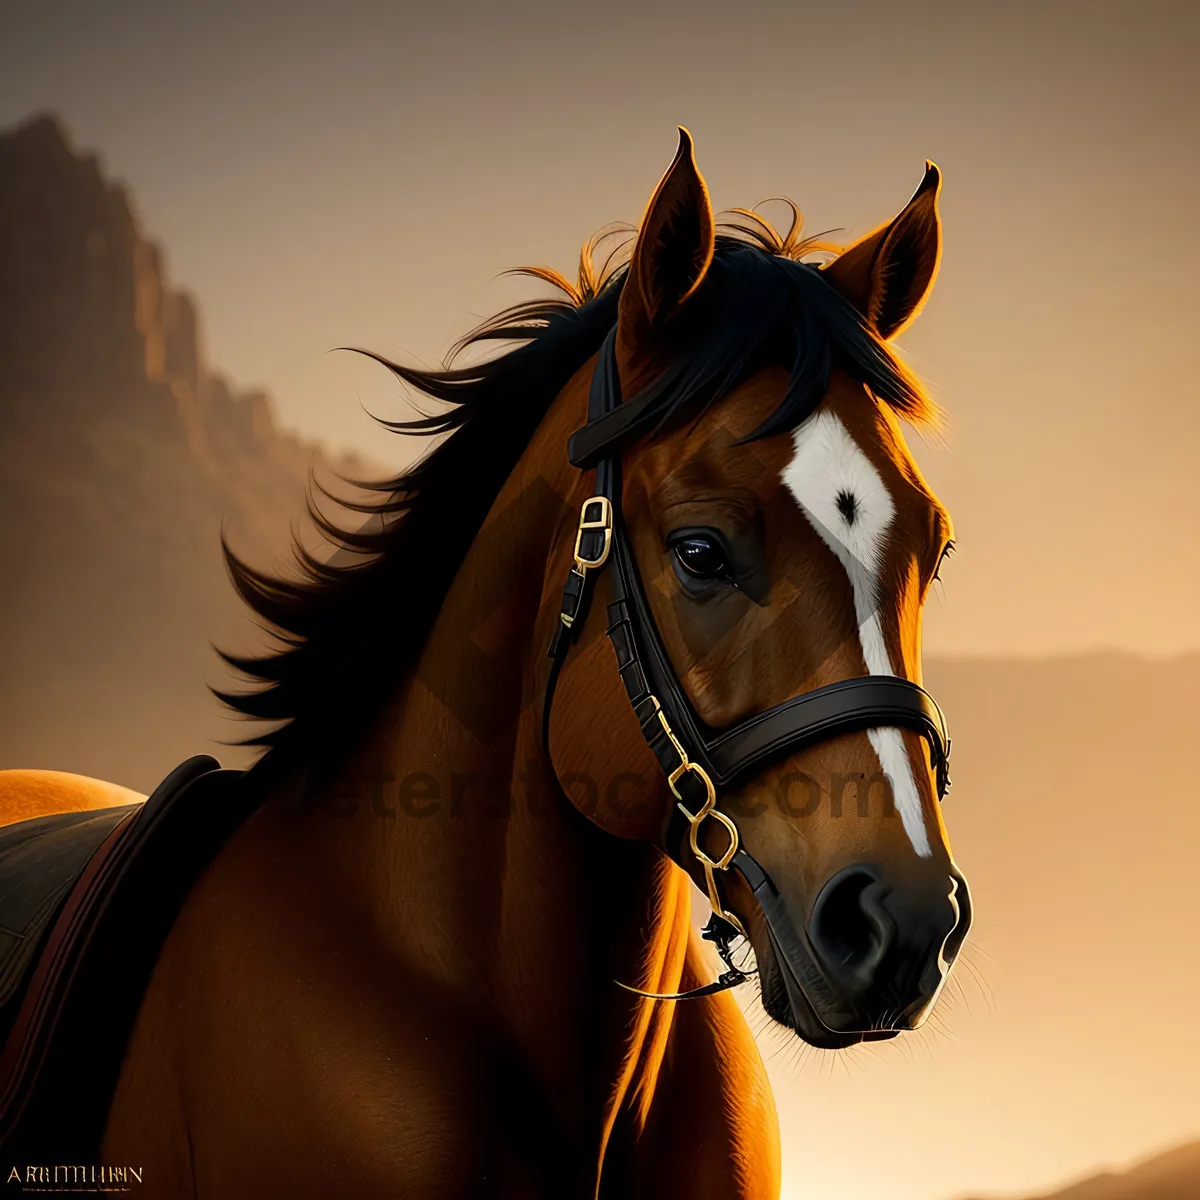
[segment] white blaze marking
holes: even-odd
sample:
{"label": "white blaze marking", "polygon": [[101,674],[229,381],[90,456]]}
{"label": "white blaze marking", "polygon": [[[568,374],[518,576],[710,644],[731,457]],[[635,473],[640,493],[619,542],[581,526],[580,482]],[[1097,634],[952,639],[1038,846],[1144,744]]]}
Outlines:
{"label": "white blaze marking", "polygon": [[[887,533],[895,514],[895,505],[880,476],[836,415],[823,411],[810,416],[793,434],[795,454],[781,475],[804,514],[844,567],[852,585],[858,629],[865,663],[871,674],[896,675],[886,647],[878,606],[878,578]],[[926,858],[932,854],[912,766],[899,728],[885,727],[866,731],[891,786],[904,827],[918,855]],[[843,494],[853,498],[853,520],[839,508],[838,499]]]}

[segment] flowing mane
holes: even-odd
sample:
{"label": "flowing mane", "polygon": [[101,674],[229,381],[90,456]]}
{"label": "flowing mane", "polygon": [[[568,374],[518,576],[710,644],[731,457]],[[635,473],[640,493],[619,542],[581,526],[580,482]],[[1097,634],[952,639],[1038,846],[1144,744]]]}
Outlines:
{"label": "flowing mane", "polygon": [[[278,640],[264,655],[220,655],[255,686],[245,691],[216,690],[217,696],[242,717],[271,724],[242,742],[266,748],[254,771],[274,775],[331,763],[346,749],[415,661],[448,590],[490,507],[561,388],[598,349],[615,322],[627,268],[610,254],[597,269],[594,254],[608,233],[585,242],[575,283],[543,266],[516,271],[551,284],[560,294],[507,308],[455,344],[443,370],[425,371],[362,350],[401,380],[446,407],[433,415],[382,424],[402,434],[444,438],[414,465],[387,481],[366,485],[379,499],[337,503],[368,518],[358,529],[344,530],[309,501],[309,515],[335,552],[326,560],[295,543],[297,574],[287,579],[253,568],[224,545],[227,566],[237,593]],[[706,313],[693,356],[674,390],[662,399],[658,425],[720,399],[753,371],[772,363],[789,367],[791,380],[778,408],[751,436],[757,438],[793,430],[820,404],[835,364],[862,382],[877,399],[914,424],[936,421],[936,408],[888,347],[806,256],[836,248],[801,236],[800,212],[788,201],[794,219],[786,236],[755,212],[736,208],[721,226],[711,269],[703,287]],[[515,344],[483,362],[459,365],[466,350],[495,342]]]}

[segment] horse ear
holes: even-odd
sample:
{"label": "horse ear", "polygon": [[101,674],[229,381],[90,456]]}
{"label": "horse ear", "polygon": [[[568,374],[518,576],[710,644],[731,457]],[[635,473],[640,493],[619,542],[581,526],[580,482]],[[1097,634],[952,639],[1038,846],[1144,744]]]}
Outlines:
{"label": "horse ear", "polygon": [[942,175],[935,164],[927,160],[925,176],[912,198],[896,218],[860,240],[822,270],[824,275],[850,300],[882,339],[892,339],[915,319],[933,286],[941,256],[941,229],[938,204]]}
{"label": "horse ear", "polygon": [[621,304],[622,315],[627,321],[641,315],[651,324],[670,316],[699,288],[709,268],[714,250],[714,220],[707,188],[697,166],[691,134],[680,126],[677,154],[650,199],[640,227]]}

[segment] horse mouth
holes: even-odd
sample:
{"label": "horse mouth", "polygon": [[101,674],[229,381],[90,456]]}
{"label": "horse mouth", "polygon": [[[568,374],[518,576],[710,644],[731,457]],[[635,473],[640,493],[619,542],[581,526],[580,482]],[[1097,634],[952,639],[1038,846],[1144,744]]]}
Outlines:
{"label": "horse mouth", "polygon": [[[763,1008],[769,1016],[817,1048],[839,1049],[863,1042],[887,1040],[922,1025],[935,1005],[972,921],[970,892],[960,872],[952,866],[947,877],[938,873],[930,885],[905,891],[883,887],[877,868],[857,863],[835,874],[823,887],[807,920],[801,924],[766,879],[756,892],[761,904],[749,928],[758,963]],[[846,905],[834,906],[847,890],[855,915],[867,917],[856,924],[846,919]]]}
{"label": "horse mouth", "polygon": [[889,1040],[899,1035],[900,1029],[836,1029],[829,1026],[821,1016],[789,962],[778,946],[773,935],[768,932],[767,945],[756,947],[763,1009],[772,1019],[793,1032],[808,1044],[820,1049],[838,1050],[862,1043]]}

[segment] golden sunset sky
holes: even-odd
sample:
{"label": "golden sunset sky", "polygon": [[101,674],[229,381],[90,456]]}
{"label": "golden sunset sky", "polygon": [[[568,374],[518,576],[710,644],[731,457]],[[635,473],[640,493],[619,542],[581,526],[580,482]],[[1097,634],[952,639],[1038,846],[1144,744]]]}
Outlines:
{"label": "golden sunset sky", "polygon": [[394,464],[408,448],[375,429],[360,405],[395,417],[405,402],[381,373],[329,349],[351,343],[434,363],[464,328],[522,293],[497,275],[510,266],[545,262],[571,272],[580,241],[606,221],[635,220],[674,148],[676,122],[690,127],[717,206],[748,205],[783,192],[801,204],[811,228],[854,237],[898,210],[919,181],[925,156],[943,166],[946,245],[940,285],[904,347],[951,417],[945,447],[921,451],[930,479],[956,515],[961,551],[928,622],[931,651],[1024,653],[1113,645],[1160,653],[1200,646],[1200,564],[1194,532],[1200,517],[1200,409],[1193,349],[1200,312],[1200,107],[1197,78],[1200,9],[1186,0],[914,3],[528,3],[213,3],[197,7],[126,0],[104,5],[53,1],[10,15],[0,55],[0,122],[51,107],[135,189],[149,231],[167,246],[172,276],[200,297],[211,360],[242,384],[268,387],[288,424]]}
{"label": "golden sunset sky", "polygon": [[[688,125],[717,207],[746,206],[785,193],[804,209],[809,230],[848,242],[897,212],[920,181],[926,157],[943,167],[945,250],[938,287],[902,346],[950,417],[942,439],[915,446],[926,476],[954,514],[960,548],[925,624],[930,656],[1028,656],[1111,647],[1160,656],[1200,648],[1200,400],[1195,350],[1200,326],[1200,9],[1192,0],[1105,0],[707,3],[393,3],[77,1],[48,0],[0,18],[0,126],[51,109],[135,194],[148,233],[166,246],[170,277],[198,297],[210,360],[240,385],[268,388],[285,425],[398,466],[412,450],[366,415],[405,416],[406,399],[380,370],[330,348],[350,344],[433,364],[468,326],[529,291],[500,272],[539,262],[573,274],[580,241],[609,221],[635,221],[676,146],[675,124]],[[1115,1001],[1078,1014],[1047,1008],[1038,988],[1056,972],[1071,984],[1092,970],[1104,995],[1103,939],[1068,957],[1072,892],[1046,917],[1032,900],[980,930],[982,953],[1009,960],[984,971],[1000,1005],[980,995],[947,1036],[837,1062],[783,1052],[772,1063],[789,1152],[786,1200],[943,1200],[971,1189],[1041,1187],[1111,1155],[1118,1160],[1200,1131],[1195,1037],[1170,1030],[1189,1018],[1176,1007],[1123,1014]],[[1125,863],[1113,842],[1081,866],[1093,905]],[[947,816],[971,847],[995,843],[996,807]],[[1016,863],[1038,844],[1035,812],[1004,834]],[[1194,1010],[1198,971],[1168,995]],[[996,767],[977,753],[966,765],[980,781]],[[1182,826],[1154,834],[1183,855]],[[1056,876],[1047,862],[1034,862],[1031,889]],[[1119,1092],[1126,1075],[1146,1092],[1136,1104]]]}

